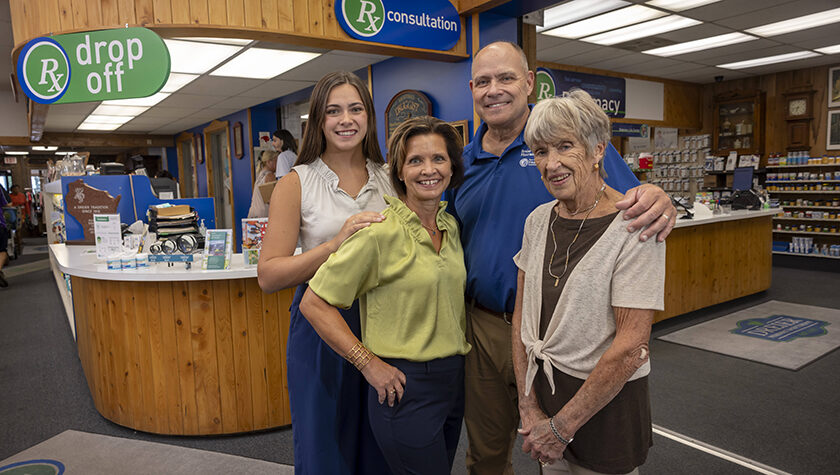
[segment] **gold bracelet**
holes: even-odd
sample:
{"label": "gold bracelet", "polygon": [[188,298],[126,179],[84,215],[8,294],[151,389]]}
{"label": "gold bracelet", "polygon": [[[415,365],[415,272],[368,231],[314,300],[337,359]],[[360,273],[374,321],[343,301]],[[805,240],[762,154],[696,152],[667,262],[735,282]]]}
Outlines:
{"label": "gold bracelet", "polygon": [[344,357],[359,370],[360,370],[372,359],[373,355],[361,342],[357,342],[348,352]]}

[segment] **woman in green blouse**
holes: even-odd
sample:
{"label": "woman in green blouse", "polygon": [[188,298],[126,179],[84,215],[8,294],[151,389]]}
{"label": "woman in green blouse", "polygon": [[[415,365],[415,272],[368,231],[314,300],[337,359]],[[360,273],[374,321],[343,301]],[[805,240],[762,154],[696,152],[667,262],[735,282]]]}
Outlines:
{"label": "woman in green blouse", "polygon": [[[324,341],[358,368],[371,386],[368,399],[371,427],[393,473],[450,473],[459,439],[464,404],[463,383],[464,355],[471,349],[465,338],[464,294],[466,275],[457,222],[445,209],[441,196],[446,189],[457,186],[463,177],[462,140],[452,126],[436,118],[420,117],[405,122],[396,129],[389,143],[390,178],[399,198],[384,196],[388,206],[382,213],[387,219],[359,231],[346,240],[313,277],[300,305],[301,310]],[[356,298],[360,301],[362,342],[354,336],[336,309],[349,307]]]}

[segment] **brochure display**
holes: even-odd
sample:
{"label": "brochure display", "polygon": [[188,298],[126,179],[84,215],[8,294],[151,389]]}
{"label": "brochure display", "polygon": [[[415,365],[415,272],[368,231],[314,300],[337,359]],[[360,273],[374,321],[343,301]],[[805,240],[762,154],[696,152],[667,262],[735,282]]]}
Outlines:
{"label": "brochure display", "polygon": [[229,269],[232,253],[233,237],[233,233],[231,229],[211,229],[206,232],[204,258],[202,262],[202,269],[208,270]]}
{"label": "brochure display", "polygon": [[96,254],[98,259],[106,259],[110,256],[120,252],[122,244],[120,214],[98,214],[93,216],[93,224],[95,240]]}
{"label": "brochure display", "polygon": [[242,234],[243,238],[242,245],[242,252],[245,267],[252,267],[258,264],[262,241],[267,228],[268,218],[246,218],[242,220]]}

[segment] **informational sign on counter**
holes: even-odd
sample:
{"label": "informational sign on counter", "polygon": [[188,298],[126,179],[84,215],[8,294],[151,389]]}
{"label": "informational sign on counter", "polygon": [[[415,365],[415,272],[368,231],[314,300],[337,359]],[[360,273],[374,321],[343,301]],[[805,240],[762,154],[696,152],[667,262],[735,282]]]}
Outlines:
{"label": "informational sign on counter", "polygon": [[111,256],[120,252],[122,243],[120,214],[95,214],[93,217],[93,225],[94,229],[96,253],[98,259],[106,259]]}
{"label": "informational sign on counter", "polygon": [[170,56],[166,45],[158,35],[146,28],[134,27],[76,33],[36,38],[28,42],[21,51],[17,65],[17,76],[24,93],[34,101],[43,104],[60,104],[146,97],[158,92],[168,80],[170,71]]}
{"label": "informational sign on counter", "polygon": [[358,40],[404,46],[445,51],[453,48],[459,39],[461,31],[460,18],[457,11],[449,0],[335,0],[335,14],[343,30],[350,36]]}
{"label": "informational sign on counter", "polygon": [[66,212],[78,221],[83,231],[83,239],[78,243],[87,244],[94,243],[95,229],[94,215],[110,215],[118,213],[118,209],[121,197],[120,195],[114,197],[106,191],[88,186],[81,177],[68,185],[68,191],[65,197]]}

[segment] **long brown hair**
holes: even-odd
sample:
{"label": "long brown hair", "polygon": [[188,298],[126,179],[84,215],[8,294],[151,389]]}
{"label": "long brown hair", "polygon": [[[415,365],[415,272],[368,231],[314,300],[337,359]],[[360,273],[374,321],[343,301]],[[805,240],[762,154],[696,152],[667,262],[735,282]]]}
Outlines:
{"label": "long brown hair", "polygon": [[357,91],[367,114],[367,132],[361,143],[362,149],[366,158],[377,164],[384,164],[385,162],[381,153],[376,132],[376,118],[372,99],[365,85],[355,74],[344,71],[330,73],[321,78],[315,86],[310,99],[309,118],[304,133],[296,165],[312,163],[326,151],[326,138],[323,131],[329,94],[335,87],[345,84],[351,84]]}

